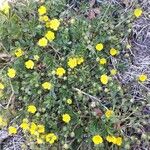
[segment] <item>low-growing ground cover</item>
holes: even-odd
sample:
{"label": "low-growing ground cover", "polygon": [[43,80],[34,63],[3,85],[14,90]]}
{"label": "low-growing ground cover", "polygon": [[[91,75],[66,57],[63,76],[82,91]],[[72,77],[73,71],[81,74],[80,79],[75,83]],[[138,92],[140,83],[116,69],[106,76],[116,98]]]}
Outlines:
{"label": "low-growing ground cover", "polygon": [[7,137],[2,140],[1,145],[4,150],[2,142],[17,135],[21,135],[23,140],[19,146],[20,149],[39,149],[43,150],[48,149],[73,149],[77,150],[82,149],[132,149],[135,145],[142,145],[143,148],[147,148],[148,144],[147,123],[148,117],[147,113],[143,113],[143,107],[148,104],[149,90],[147,86],[148,82],[148,73],[144,70],[138,74],[134,75],[132,81],[144,87],[141,91],[144,97],[144,101],[135,101],[132,93],[130,84],[126,84],[123,78],[124,74],[128,69],[129,63],[133,61],[131,48],[132,44],[131,40],[133,25],[142,15],[149,17],[148,12],[143,10],[137,1],[123,1],[119,3],[112,1],[72,1],[60,0],[34,1],[18,1],[10,3],[4,3],[1,8],[0,21],[0,48],[1,52],[0,59],[0,75],[0,128],[9,132]]}

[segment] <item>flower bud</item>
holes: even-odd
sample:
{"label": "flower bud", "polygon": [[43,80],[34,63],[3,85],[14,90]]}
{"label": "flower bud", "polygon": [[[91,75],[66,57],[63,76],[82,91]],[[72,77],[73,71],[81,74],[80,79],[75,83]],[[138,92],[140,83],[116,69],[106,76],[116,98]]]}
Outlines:
{"label": "flower bud", "polygon": [[141,136],[141,138],[146,140],[147,138],[147,136],[144,132]]}
{"label": "flower bud", "polygon": [[64,149],[69,149],[69,145],[65,143],[63,146]]}
{"label": "flower bud", "polygon": [[70,137],[73,137],[71,138],[75,137],[75,133],[73,132],[71,132],[70,135]]}

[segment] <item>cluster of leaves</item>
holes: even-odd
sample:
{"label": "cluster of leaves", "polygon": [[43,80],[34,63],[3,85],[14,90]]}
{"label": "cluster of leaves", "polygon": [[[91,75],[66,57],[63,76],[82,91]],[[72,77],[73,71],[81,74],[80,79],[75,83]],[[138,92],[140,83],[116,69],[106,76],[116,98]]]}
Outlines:
{"label": "cluster of leaves", "polygon": [[[93,143],[91,139],[92,135],[100,135],[105,139],[106,135],[122,136],[123,140],[122,149],[126,144],[126,138],[123,132],[123,126],[128,118],[129,113],[125,113],[130,107],[129,97],[126,94],[116,75],[111,74],[111,69],[121,70],[124,64],[120,63],[113,64],[112,61],[113,56],[110,55],[110,48],[117,48],[118,54],[114,59],[121,59],[121,50],[126,46],[122,44],[122,39],[126,38],[130,35],[131,29],[131,23],[134,18],[131,11],[124,13],[120,6],[116,6],[108,3],[92,5],[87,2],[79,2],[75,9],[71,9],[66,0],[49,0],[44,3],[30,1],[18,2],[12,5],[8,16],[1,12],[0,19],[0,40],[1,51],[11,57],[9,62],[2,63],[0,74],[1,74],[0,81],[5,84],[5,89],[0,93],[1,103],[3,107],[8,106],[6,111],[2,107],[2,116],[6,115],[11,120],[16,117],[13,124],[21,123],[23,118],[28,118],[30,122],[34,122],[38,124],[44,124],[47,133],[52,132],[58,136],[58,141],[54,145],[44,144],[48,147],[62,147],[67,144],[73,149],[79,149],[83,144],[93,148]],[[58,30],[55,34],[56,38],[45,47],[40,47],[37,43],[40,38],[46,33],[47,29],[44,24],[39,21],[38,9],[41,5],[45,5],[47,9],[47,14],[50,19],[56,18],[60,20],[60,26]],[[84,57],[84,63],[72,69],[67,65],[68,59],[74,57]],[[7,72],[8,68],[14,68],[17,72],[15,78],[11,79],[7,76]],[[53,87],[50,91],[42,89],[42,83],[46,81],[51,81]],[[66,71],[63,77],[58,77],[54,72],[61,65]],[[109,84],[103,85],[100,81],[100,76],[106,73],[109,77]],[[34,69],[30,70],[25,67],[25,61],[33,60],[35,64]],[[36,105],[37,111],[32,115],[27,112],[27,107],[32,104]],[[14,54],[17,48],[23,49],[25,53],[22,57],[16,58]],[[108,149],[108,147],[116,148],[119,146],[103,141],[105,143],[97,146]],[[66,124],[62,121],[62,115],[68,113],[72,120]],[[112,109],[115,115],[109,119],[105,116],[105,110]],[[97,51],[95,47],[99,43],[103,43],[104,47],[103,51]],[[98,63],[100,58],[106,58],[107,62],[104,66]],[[89,13],[93,8],[96,12],[93,17],[88,17]],[[35,54],[39,56],[38,62],[34,58]],[[72,99],[72,104],[68,104],[67,99]],[[44,147],[37,144],[36,147]],[[9,106],[6,104],[10,100]]]}

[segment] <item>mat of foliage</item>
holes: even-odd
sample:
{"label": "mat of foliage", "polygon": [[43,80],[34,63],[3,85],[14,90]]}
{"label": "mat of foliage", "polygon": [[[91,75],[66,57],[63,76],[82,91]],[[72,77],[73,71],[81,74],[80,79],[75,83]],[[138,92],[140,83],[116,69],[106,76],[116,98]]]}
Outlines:
{"label": "mat of foliage", "polygon": [[[17,137],[19,133],[23,137],[21,145],[21,149],[39,149],[43,150],[48,149],[73,149],[77,150],[82,149],[129,149],[132,144],[136,142],[139,144],[144,142],[147,144],[149,136],[144,132],[142,132],[142,127],[146,125],[145,118],[147,115],[142,114],[143,107],[141,103],[133,104],[133,100],[128,87],[122,83],[120,74],[127,70],[128,62],[125,58],[127,55],[125,51],[129,51],[131,47],[129,41],[123,42],[131,36],[132,27],[132,23],[138,19],[144,13],[136,1],[131,4],[124,0],[119,6],[110,1],[104,2],[99,0],[83,1],[49,0],[36,2],[32,1],[19,1],[12,3],[5,3],[3,8],[0,13],[0,96],[0,128],[7,131],[9,137]],[[143,72],[139,75],[135,76],[134,81],[142,85],[146,84],[148,76]],[[130,7],[127,12],[123,7]],[[133,135],[136,131],[136,137]]]}

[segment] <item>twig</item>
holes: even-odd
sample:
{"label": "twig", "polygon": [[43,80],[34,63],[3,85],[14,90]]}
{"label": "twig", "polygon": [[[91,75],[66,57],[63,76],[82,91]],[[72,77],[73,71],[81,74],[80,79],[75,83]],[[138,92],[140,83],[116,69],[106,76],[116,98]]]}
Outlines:
{"label": "twig", "polygon": [[106,10],[100,20],[98,26],[97,24],[96,32],[98,30],[99,26],[101,23],[101,22],[105,17],[105,16],[107,13],[109,9],[112,4],[111,2],[110,2]]}
{"label": "twig", "polygon": [[148,25],[143,26],[141,30],[137,33],[137,37],[139,37],[139,36],[143,30],[149,26],[150,26],[150,24],[146,24]]}
{"label": "twig", "polygon": [[150,92],[150,88],[146,87],[146,86],[139,82],[139,84],[143,87],[148,91]]}
{"label": "twig", "polygon": [[[114,62],[114,58],[112,57],[110,57],[111,59],[112,64],[115,70],[117,70]],[[120,80],[121,79],[122,81],[122,78],[120,74],[119,73],[118,71],[117,73]],[[117,81],[121,84],[121,83],[118,79],[117,77],[115,77]]]}
{"label": "twig", "polygon": [[82,145],[83,141],[82,141],[77,149],[78,150],[79,150]]}
{"label": "twig", "polygon": [[100,102],[103,102],[98,98],[87,93],[85,93],[85,92],[80,90],[80,89],[72,87],[74,88],[72,89],[83,94],[94,100],[95,100],[101,103],[101,104],[105,109],[109,109],[108,108]]}
{"label": "twig", "polygon": [[137,112],[138,108],[137,108],[131,113],[129,114],[131,115],[129,115],[125,118],[120,121],[125,121],[126,120],[132,115]]}
{"label": "twig", "polygon": [[9,124],[11,124],[21,116],[22,114],[19,115],[15,117],[15,118],[11,120]]}
{"label": "twig", "polygon": [[9,109],[8,108],[13,98],[14,94],[14,90],[10,79],[9,80],[12,92],[8,102],[5,108],[5,109]]}

